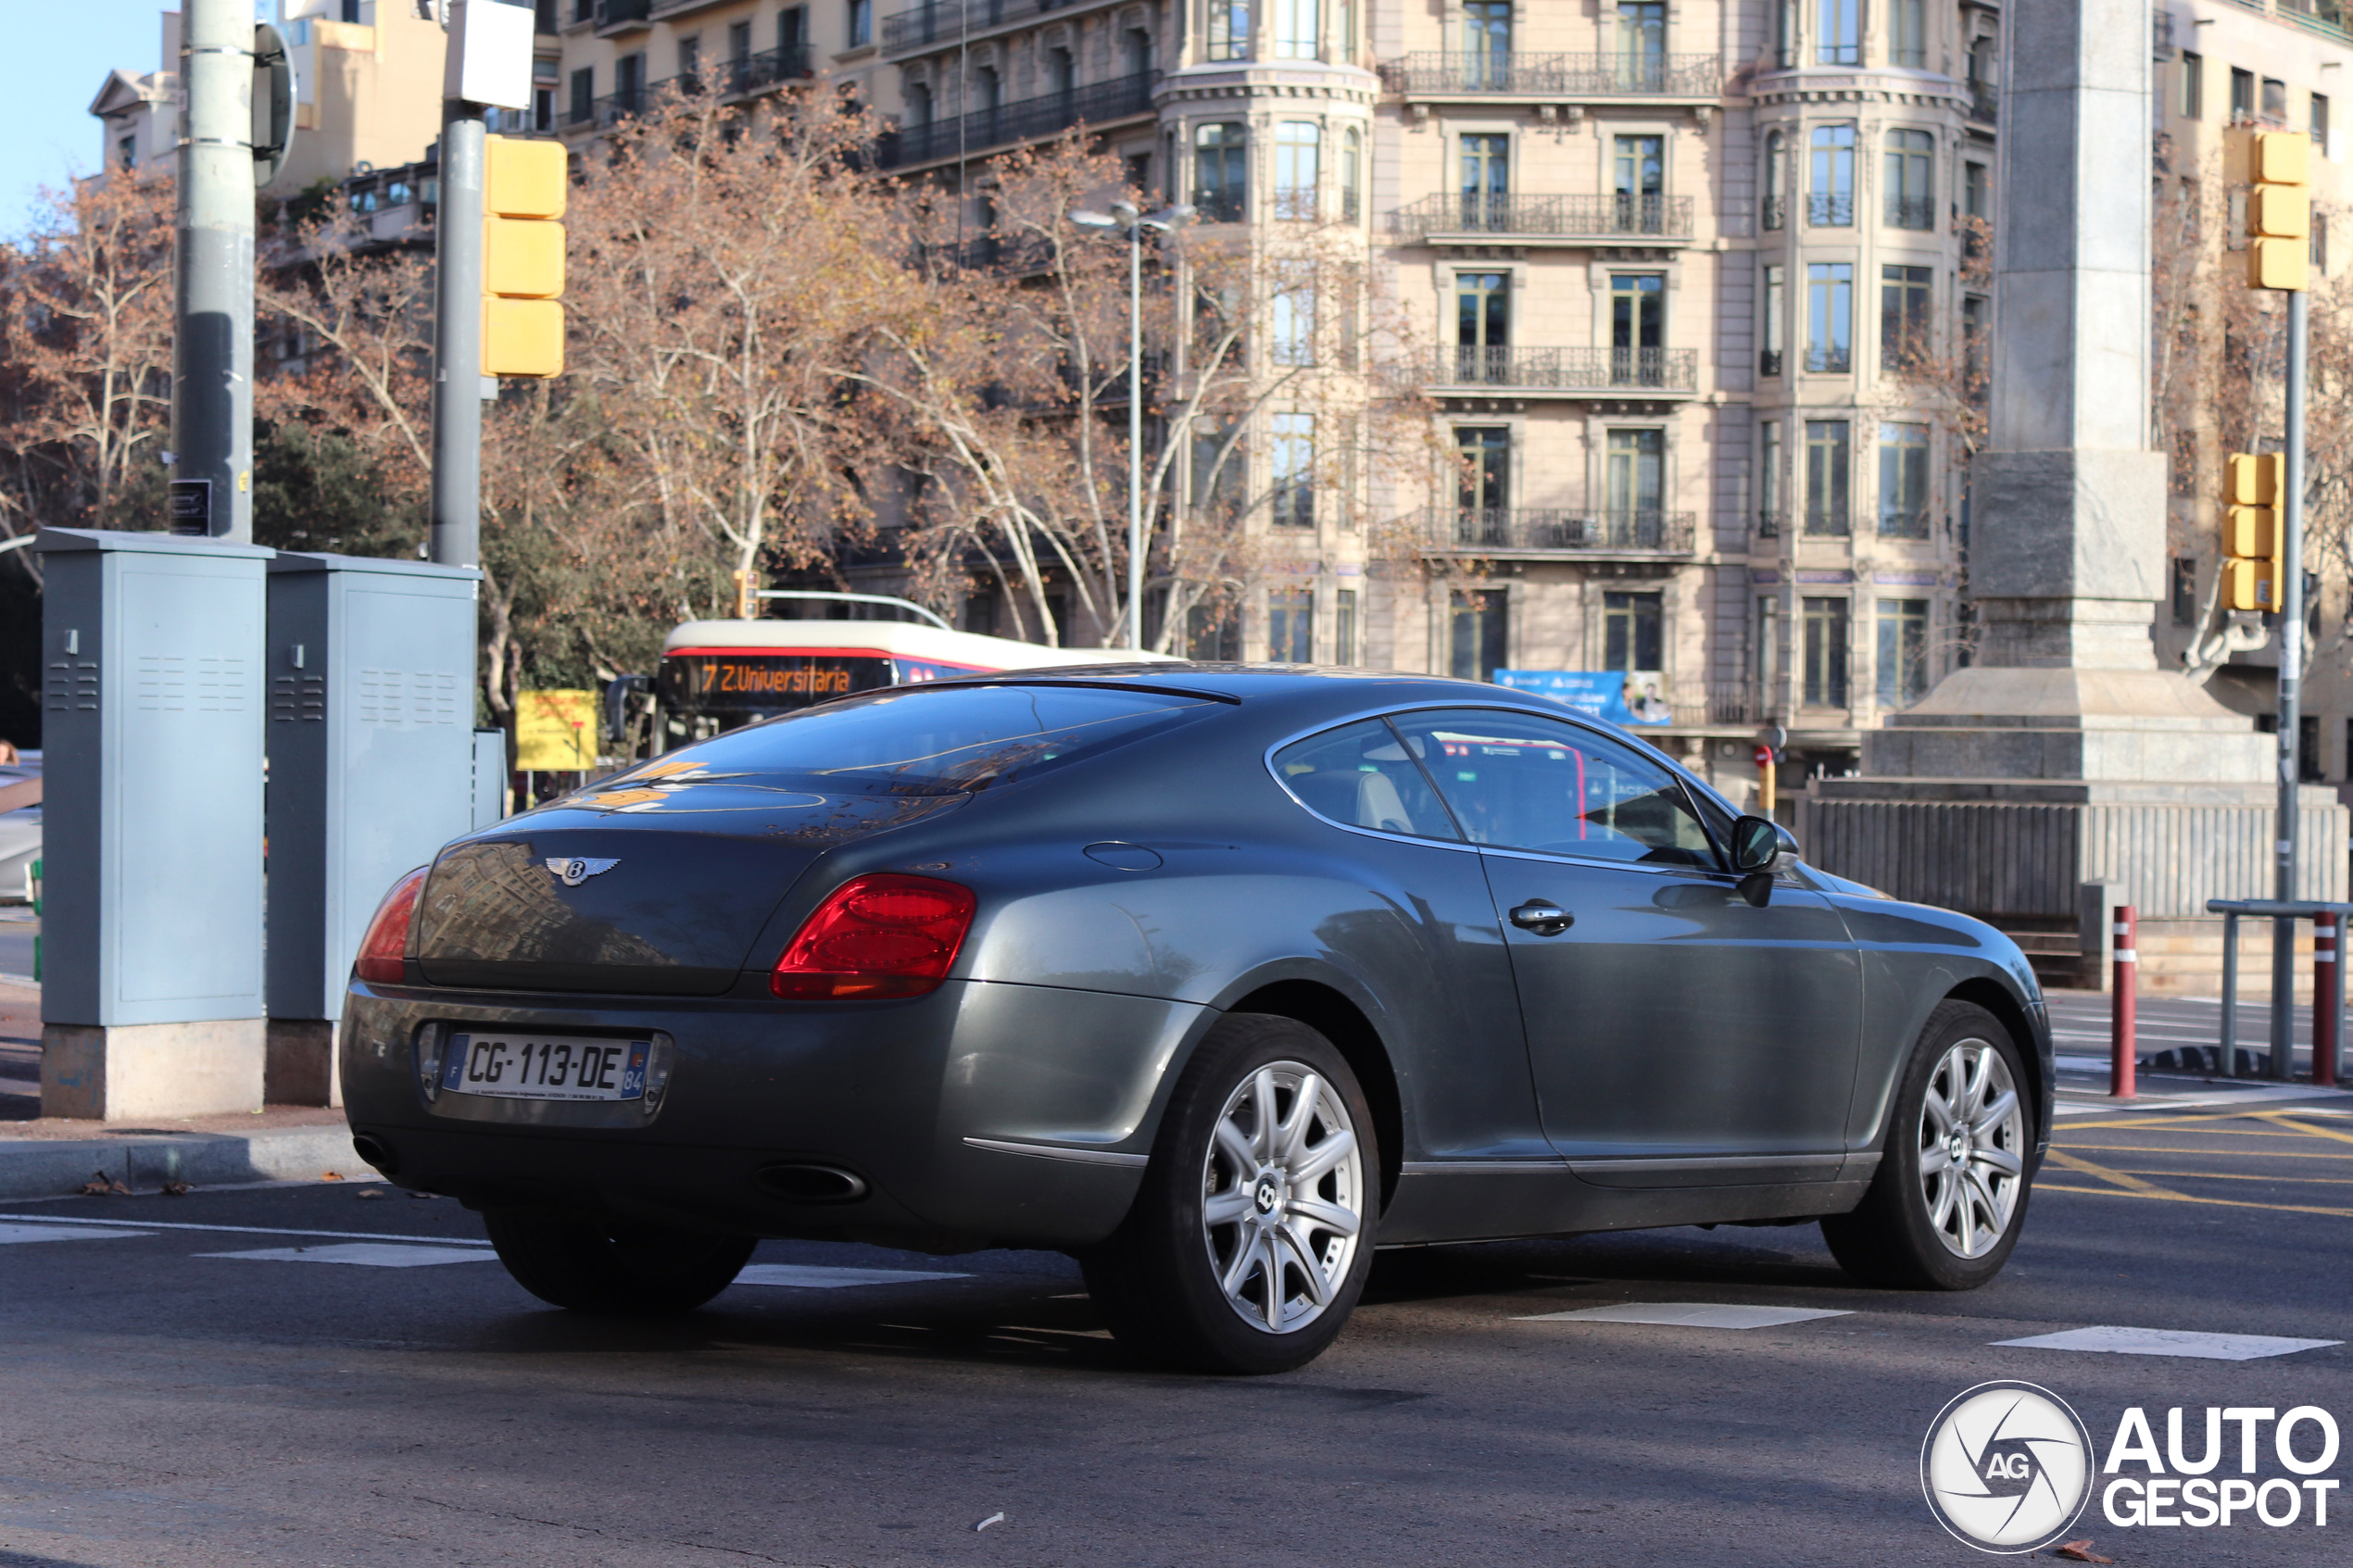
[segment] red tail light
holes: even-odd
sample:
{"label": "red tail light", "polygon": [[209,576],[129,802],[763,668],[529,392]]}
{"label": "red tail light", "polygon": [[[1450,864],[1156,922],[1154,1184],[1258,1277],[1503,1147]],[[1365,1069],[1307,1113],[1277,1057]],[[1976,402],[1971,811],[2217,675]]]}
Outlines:
{"label": "red tail light", "polygon": [[968,931],[976,906],[974,893],[959,884],[912,875],[869,874],[843,884],[811,914],[780,958],[772,975],[771,990],[779,998],[800,1000],[888,999],[924,996],[943,981]]}
{"label": "red tail light", "polygon": [[404,978],[403,963],[415,907],[429,870],[421,866],[401,878],[384,898],[371,922],[355,963],[357,976],[363,981],[399,984]]}

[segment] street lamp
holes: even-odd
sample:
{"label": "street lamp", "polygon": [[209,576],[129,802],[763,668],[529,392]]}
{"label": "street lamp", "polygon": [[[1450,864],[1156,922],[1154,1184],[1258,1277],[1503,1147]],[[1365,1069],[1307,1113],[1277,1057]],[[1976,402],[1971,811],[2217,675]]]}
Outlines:
{"label": "street lamp", "polygon": [[1114,203],[1108,214],[1081,210],[1070,213],[1071,222],[1088,230],[1126,232],[1130,244],[1129,490],[1128,641],[1132,652],[1142,653],[1141,604],[1144,555],[1141,482],[1140,247],[1144,232],[1170,232],[1195,215],[1193,207],[1176,205],[1147,216],[1130,202]]}

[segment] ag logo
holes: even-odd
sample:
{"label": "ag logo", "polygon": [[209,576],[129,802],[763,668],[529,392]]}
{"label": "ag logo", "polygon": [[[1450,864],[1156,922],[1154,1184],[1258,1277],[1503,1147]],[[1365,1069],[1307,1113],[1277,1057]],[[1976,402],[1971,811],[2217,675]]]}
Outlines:
{"label": "ag logo", "polygon": [[2020,1382],[1992,1382],[1973,1387],[1953,1399],[1931,1424],[1921,1454],[1922,1488],[1938,1521],[1962,1542],[1992,1553],[2023,1554],[2053,1542],[2070,1528],[2089,1500],[2094,1480],[2089,1434],[2072,1410],[2045,1388]]}

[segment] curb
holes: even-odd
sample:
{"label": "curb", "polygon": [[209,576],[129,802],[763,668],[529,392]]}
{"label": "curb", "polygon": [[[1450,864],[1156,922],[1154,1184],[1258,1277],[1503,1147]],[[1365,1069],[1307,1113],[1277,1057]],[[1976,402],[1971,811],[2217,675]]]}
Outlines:
{"label": "curb", "polygon": [[248,1135],[202,1134],[69,1140],[0,1139],[0,1199],[52,1197],[78,1193],[98,1170],[134,1190],[153,1190],[170,1179],[188,1182],[199,1187],[261,1181],[315,1180],[330,1170],[377,1180],[375,1173],[355,1152],[347,1126],[329,1125],[259,1131]]}

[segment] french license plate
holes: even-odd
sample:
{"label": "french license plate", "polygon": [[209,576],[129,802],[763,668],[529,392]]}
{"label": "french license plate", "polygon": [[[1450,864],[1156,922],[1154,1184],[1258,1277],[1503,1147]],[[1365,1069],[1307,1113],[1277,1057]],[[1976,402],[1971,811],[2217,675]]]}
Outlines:
{"label": "french license plate", "polygon": [[624,1101],[643,1098],[651,1042],[647,1040],[514,1034],[452,1033],[444,1050],[442,1089],[497,1098],[567,1101]]}

